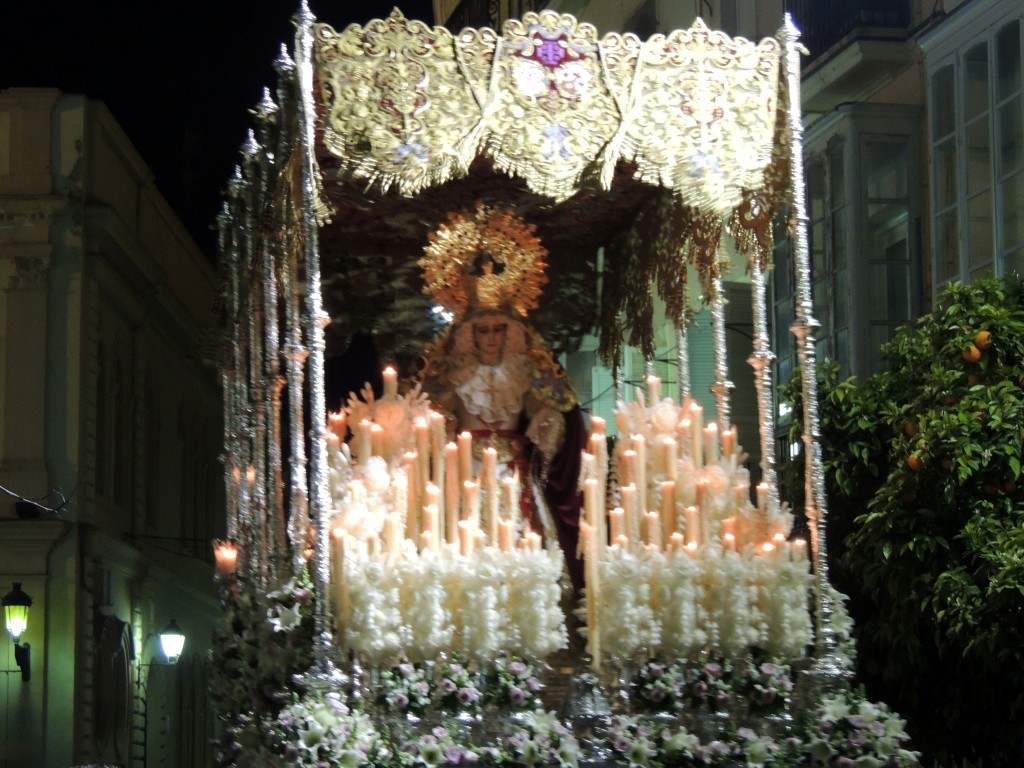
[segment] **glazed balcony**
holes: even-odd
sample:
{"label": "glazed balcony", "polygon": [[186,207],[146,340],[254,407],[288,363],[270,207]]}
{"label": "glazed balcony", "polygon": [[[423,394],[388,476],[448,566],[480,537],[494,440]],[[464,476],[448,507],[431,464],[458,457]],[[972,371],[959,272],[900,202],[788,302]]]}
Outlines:
{"label": "glazed balcony", "polygon": [[[457,31],[467,27],[489,27],[497,30],[505,20],[511,18],[521,18],[527,11],[539,11],[547,5],[547,0],[461,0],[446,19],[439,19],[437,23],[443,23],[450,30]],[[451,2],[441,3],[435,0],[435,9],[445,6],[450,7]]]}
{"label": "glazed balcony", "polygon": [[913,63],[914,55],[908,32],[915,23],[912,0],[786,0],[786,5],[801,33],[801,41],[810,53],[803,61],[802,100],[806,123],[813,122],[815,114],[826,114],[842,103],[866,100],[879,88],[890,82]]}
{"label": "glazed balcony", "polygon": [[802,34],[802,41],[810,53],[811,67],[817,63],[817,59],[841,43],[847,43],[856,40],[883,40],[904,39],[912,21],[912,4],[910,0],[787,0],[786,6]]}

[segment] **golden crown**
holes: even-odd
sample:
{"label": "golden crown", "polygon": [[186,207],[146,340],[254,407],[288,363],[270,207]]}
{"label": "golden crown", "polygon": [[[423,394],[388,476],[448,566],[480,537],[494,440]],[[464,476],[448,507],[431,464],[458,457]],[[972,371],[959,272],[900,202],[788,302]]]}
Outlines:
{"label": "golden crown", "polygon": [[437,303],[460,318],[470,311],[480,309],[512,311],[524,316],[536,306],[543,286],[547,281],[544,271],[548,252],[535,234],[535,226],[526,222],[509,208],[491,208],[479,203],[474,212],[455,212],[430,235],[419,264],[424,270],[425,291]]}

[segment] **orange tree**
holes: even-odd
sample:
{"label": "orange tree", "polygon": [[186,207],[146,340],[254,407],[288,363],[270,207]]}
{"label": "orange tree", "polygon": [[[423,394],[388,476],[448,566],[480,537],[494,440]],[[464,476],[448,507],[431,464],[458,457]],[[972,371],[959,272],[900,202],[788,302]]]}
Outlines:
{"label": "orange tree", "polygon": [[[900,330],[885,349],[886,369],[862,383],[836,380],[835,367],[825,364],[819,372],[822,449],[830,498],[829,539],[836,585],[851,595],[851,609],[858,624],[858,671],[873,693],[907,715],[917,745],[931,760],[976,760],[987,766],[1024,764],[1024,497],[1021,468],[1024,425],[1024,306],[1020,281],[985,279],[947,287],[935,312]],[[782,480],[791,482],[797,507],[802,491],[792,466],[782,467]],[[798,393],[791,384],[787,392],[800,414]]]}

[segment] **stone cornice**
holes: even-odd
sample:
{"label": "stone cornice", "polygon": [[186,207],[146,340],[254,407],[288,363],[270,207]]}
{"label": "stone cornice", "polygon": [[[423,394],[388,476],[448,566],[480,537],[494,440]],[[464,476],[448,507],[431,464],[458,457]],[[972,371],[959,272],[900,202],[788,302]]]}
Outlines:
{"label": "stone cornice", "polygon": [[53,546],[70,528],[70,524],[64,522],[39,520],[32,521],[16,520],[0,520],[0,571],[14,575],[46,575],[48,571],[48,561],[49,553]]}

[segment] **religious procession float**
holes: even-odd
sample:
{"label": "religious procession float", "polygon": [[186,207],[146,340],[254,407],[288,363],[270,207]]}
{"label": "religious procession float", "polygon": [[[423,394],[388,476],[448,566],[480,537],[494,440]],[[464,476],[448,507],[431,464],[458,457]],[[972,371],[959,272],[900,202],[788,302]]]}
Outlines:
{"label": "religious procession float", "polygon": [[[568,15],[542,10],[492,29],[447,30],[392,15],[340,31],[315,22],[304,3],[296,17],[296,48],[279,56],[277,92],[264,95],[221,214],[228,537],[214,544],[226,619],[215,643],[213,688],[224,722],[222,765],[435,766],[447,763],[689,765],[912,765],[901,719],[851,689],[852,639],[842,597],[829,588],[815,379],[803,375],[807,537],[793,534],[793,513],[779,496],[774,454],[773,390],[766,293],[774,220],[787,215],[799,298],[792,324],[803,372],[814,371],[815,349],[802,181],[798,31],[787,21],[777,36],[754,43],[695,26],[644,41],[631,34],[604,36]],[[640,387],[618,386],[613,421],[586,414],[547,339],[573,320],[574,296],[601,297],[582,327],[598,336],[601,355],[615,370],[627,343],[654,358],[655,292],[676,337],[677,374],[671,388],[651,372]],[[731,417],[723,279],[730,254],[747,264],[754,331],[748,360],[754,371],[759,459],[752,467]],[[372,331],[391,357],[382,371],[329,407],[330,361],[355,328]],[[711,316],[713,381],[708,393],[691,388],[690,279]]]}

